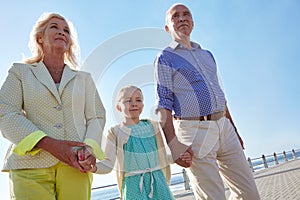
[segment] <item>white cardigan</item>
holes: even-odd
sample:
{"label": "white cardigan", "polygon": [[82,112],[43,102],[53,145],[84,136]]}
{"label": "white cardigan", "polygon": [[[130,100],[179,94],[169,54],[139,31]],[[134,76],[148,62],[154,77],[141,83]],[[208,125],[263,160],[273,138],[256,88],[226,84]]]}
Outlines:
{"label": "white cardigan", "polygon": [[[125,175],[124,170],[124,152],[123,145],[126,144],[130,136],[131,129],[127,127],[122,124],[118,124],[110,128],[107,135],[105,151],[106,156],[104,160],[97,162],[96,167],[97,165],[97,171],[94,173],[101,174],[105,174],[111,172],[116,166],[116,172],[119,190],[122,197],[122,183]],[[171,173],[170,169],[170,165],[172,161],[172,157],[170,151],[167,146],[163,136],[162,135],[162,130],[159,123],[151,120],[149,120],[154,127],[157,143],[159,162],[160,168],[162,169],[168,184],[170,183]],[[117,158],[117,162],[115,162]]]}

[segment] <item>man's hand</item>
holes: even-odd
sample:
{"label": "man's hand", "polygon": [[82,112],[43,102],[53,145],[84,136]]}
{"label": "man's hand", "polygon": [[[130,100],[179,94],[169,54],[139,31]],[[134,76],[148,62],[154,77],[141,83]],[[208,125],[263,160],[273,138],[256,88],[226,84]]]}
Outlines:
{"label": "man's hand", "polygon": [[174,162],[177,164],[181,166],[186,168],[191,166],[192,164],[193,152],[191,148],[192,147],[188,147],[188,148],[185,153],[180,154],[180,157]]}
{"label": "man's hand", "polygon": [[171,151],[174,162],[183,167],[190,167],[192,162],[192,158],[194,154],[191,148],[191,147],[188,146],[179,142],[177,137],[175,133],[173,122],[172,111],[167,109],[160,109],[159,108],[158,113],[160,124],[163,130],[166,140]]}
{"label": "man's hand", "polygon": [[192,158],[194,154],[191,147],[181,143],[178,141],[177,137],[174,137],[173,139],[168,145],[171,151],[173,159],[175,162],[177,164],[183,167],[190,167],[192,163]]}

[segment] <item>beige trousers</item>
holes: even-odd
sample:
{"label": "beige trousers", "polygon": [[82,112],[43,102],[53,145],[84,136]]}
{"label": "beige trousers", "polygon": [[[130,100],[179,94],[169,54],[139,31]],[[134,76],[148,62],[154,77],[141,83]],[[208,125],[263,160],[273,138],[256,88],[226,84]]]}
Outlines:
{"label": "beige trousers", "polygon": [[212,200],[226,200],[223,179],[229,187],[231,192],[229,199],[258,200],[260,199],[254,179],[237,136],[231,123],[226,117],[223,117],[216,121],[179,120],[174,120],[174,125],[177,137],[183,143],[187,145],[191,145],[194,152],[193,162],[191,167],[189,169],[189,176],[194,194],[197,200],[203,199]]}

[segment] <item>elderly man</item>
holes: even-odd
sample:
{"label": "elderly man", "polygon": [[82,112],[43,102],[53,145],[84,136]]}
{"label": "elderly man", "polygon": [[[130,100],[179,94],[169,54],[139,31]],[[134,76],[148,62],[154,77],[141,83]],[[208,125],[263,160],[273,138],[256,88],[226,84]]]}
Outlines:
{"label": "elderly man", "polygon": [[[255,200],[260,199],[252,173],[250,170],[243,151],[243,143],[234,124],[227,106],[225,96],[220,86],[217,75],[217,67],[214,59],[212,53],[207,50],[202,49],[199,44],[190,41],[190,37],[194,24],[191,12],[184,4],[175,4],[166,12],[166,21],[165,30],[171,35],[173,40],[170,45],[159,53],[155,61],[155,72],[157,103],[157,112],[167,141],[172,153],[173,158],[177,164],[185,167],[189,167],[191,183],[196,199],[202,199],[225,200],[225,191],[223,181],[220,174],[222,174],[226,183],[230,187],[232,199],[244,199]],[[187,151],[194,157],[191,165],[180,158],[180,154]]]}

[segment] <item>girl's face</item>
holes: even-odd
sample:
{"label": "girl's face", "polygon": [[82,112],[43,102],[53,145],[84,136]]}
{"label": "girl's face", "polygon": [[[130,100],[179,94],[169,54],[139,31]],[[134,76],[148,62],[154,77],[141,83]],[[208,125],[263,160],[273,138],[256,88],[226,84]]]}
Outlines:
{"label": "girl's face", "polygon": [[120,101],[117,105],[117,110],[121,112],[125,118],[126,119],[130,119],[137,123],[139,121],[139,117],[143,109],[144,105],[143,101],[143,97],[142,92],[136,89],[129,89],[125,91]]}

